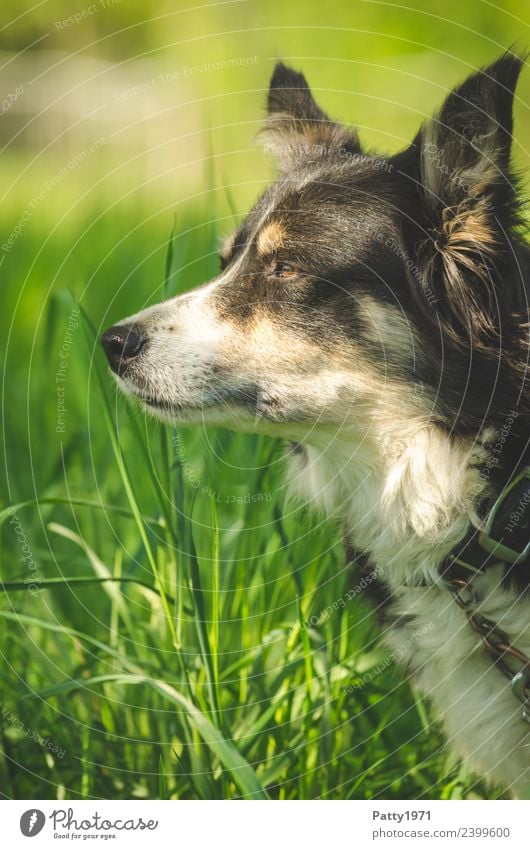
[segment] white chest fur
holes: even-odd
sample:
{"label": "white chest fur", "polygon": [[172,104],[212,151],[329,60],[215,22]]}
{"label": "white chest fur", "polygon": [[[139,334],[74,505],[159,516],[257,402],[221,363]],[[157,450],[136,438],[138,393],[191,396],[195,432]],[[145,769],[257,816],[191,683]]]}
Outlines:
{"label": "white chest fur", "polygon": [[[383,636],[393,653],[412,673],[413,683],[432,698],[444,722],[450,744],[474,772],[515,795],[525,794],[530,787],[530,727],[521,719],[521,706],[510,690],[510,681],[497,669],[450,593],[440,584],[438,568],[448,553],[467,531],[469,510],[487,487],[487,477],[480,473],[487,456],[481,444],[450,439],[442,430],[417,423],[384,428],[377,423],[362,433],[341,433],[340,437],[316,438],[290,461],[289,480],[292,491],[341,522],[354,547],[366,553],[394,599],[385,614]],[[523,652],[530,653],[530,625],[527,601],[500,587],[500,571],[490,570],[474,585],[477,609],[500,626]]]}

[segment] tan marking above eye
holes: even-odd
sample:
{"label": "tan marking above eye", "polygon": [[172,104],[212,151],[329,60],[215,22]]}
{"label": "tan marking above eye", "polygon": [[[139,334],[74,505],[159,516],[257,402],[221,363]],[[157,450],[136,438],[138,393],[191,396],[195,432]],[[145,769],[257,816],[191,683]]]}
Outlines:
{"label": "tan marking above eye", "polygon": [[258,236],[257,243],[257,249],[260,256],[266,255],[272,253],[283,245],[286,237],[285,229],[280,221],[271,221],[262,229]]}
{"label": "tan marking above eye", "polygon": [[234,246],[237,233],[237,231],[233,231],[224,241],[221,248],[220,255],[225,262],[229,257],[231,253]]}

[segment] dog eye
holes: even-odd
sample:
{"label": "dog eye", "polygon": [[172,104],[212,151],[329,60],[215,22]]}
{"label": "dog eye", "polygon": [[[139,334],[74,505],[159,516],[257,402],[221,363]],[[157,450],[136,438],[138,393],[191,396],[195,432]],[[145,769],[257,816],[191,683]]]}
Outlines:
{"label": "dog eye", "polygon": [[273,274],[275,277],[285,279],[294,277],[297,273],[295,269],[287,262],[278,262],[274,264],[273,270]]}

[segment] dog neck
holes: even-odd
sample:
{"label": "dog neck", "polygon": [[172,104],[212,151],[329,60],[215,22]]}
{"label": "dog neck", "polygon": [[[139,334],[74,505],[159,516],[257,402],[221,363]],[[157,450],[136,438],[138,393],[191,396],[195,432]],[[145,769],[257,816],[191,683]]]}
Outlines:
{"label": "dog neck", "polygon": [[319,438],[313,434],[310,443],[292,452],[290,460],[289,486],[295,494],[342,522],[347,536],[356,549],[366,554],[392,589],[408,584],[435,583],[439,581],[439,566],[450,551],[464,536],[469,525],[469,514],[488,490],[488,477],[483,473],[488,453],[483,443],[471,438],[454,438],[435,425],[425,423],[425,419],[399,421],[392,417],[392,422],[373,421],[370,427],[359,431],[342,429],[339,435]]}

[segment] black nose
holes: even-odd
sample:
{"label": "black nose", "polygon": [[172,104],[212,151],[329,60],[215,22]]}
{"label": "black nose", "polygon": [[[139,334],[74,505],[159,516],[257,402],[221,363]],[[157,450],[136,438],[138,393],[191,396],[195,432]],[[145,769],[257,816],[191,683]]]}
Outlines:
{"label": "black nose", "polygon": [[109,362],[111,369],[118,374],[123,372],[124,368],[141,352],[147,340],[139,328],[132,325],[120,325],[109,328],[101,337],[101,341]]}

